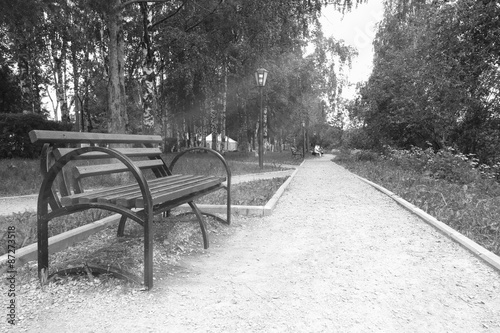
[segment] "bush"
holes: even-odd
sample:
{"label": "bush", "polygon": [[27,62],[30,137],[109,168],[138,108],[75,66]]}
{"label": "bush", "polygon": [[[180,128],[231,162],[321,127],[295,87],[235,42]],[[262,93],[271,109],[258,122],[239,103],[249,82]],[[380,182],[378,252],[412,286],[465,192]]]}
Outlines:
{"label": "bush", "polygon": [[357,151],[354,153],[354,157],[356,161],[376,161],[379,157],[379,155],[375,152],[367,150],[359,150],[361,151]]}
{"label": "bush", "polygon": [[428,169],[435,179],[443,179],[453,183],[468,184],[478,179],[480,174],[473,168],[475,165],[473,159],[470,160],[468,157],[460,153],[455,155],[451,147],[447,149],[438,151],[428,162]]}
{"label": "bush", "polygon": [[417,147],[413,147],[409,150],[405,149],[395,149],[389,146],[383,146],[383,152],[384,158],[393,162],[396,166],[400,166],[404,169],[424,173],[429,160],[434,154],[431,148],[424,150]]}
{"label": "bush", "polygon": [[64,124],[59,122],[51,121],[40,115],[34,114],[0,114],[0,159],[5,158],[12,158],[16,157],[23,158],[34,158],[38,157],[42,147],[41,144],[31,144],[28,133],[32,130],[36,129],[43,130],[56,130],[67,131],[71,130],[71,124]]}
{"label": "bush", "polygon": [[472,155],[467,156],[461,153],[457,152],[452,148],[448,148],[435,152],[430,148],[423,150],[417,147],[413,147],[409,150],[403,149],[395,149],[385,145],[385,150],[384,154],[385,158],[391,161],[397,166],[401,167],[406,170],[410,170],[424,174],[436,179],[442,179],[452,183],[463,184],[468,184],[481,178],[481,174],[476,167],[478,166],[477,159]]}
{"label": "bush", "polygon": [[350,161],[352,160],[351,151],[344,146],[339,149],[335,155],[334,160],[336,162],[340,162],[344,161],[345,162]]}
{"label": "bush", "polygon": [[164,139],[164,143],[163,152],[165,153],[169,153],[173,151],[177,148],[177,138],[173,137],[167,137]]}
{"label": "bush", "polygon": [[355,149],[362,149],[366,150],[375,148],[376,144],[366,131],[365,129],[361,128],[355,128],[351,129],[345,130],[342,136],[342,146],[346,148]]}

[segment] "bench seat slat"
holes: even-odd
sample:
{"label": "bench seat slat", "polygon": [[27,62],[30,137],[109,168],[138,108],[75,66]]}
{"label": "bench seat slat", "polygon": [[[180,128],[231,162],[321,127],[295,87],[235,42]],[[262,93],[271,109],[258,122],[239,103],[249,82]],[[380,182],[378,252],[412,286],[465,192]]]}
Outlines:
{"label": "bench seat slat", "polygon": [[[150,157],[157,156],[161,155],[161,150],[158,148],[113,148],[122,154],[129,157]],[[100,152],[88,152],[88,153],[76,156],[72,159],[77,160],[87,160],[96,159],[111,158],[108,154]],[[79,148],[58,148],[53,150],[54,156],[56,159],[60,159],[63,156]]]}
{"label": "bench seat slat", "polygon": [[[150,191],[154,204],[162,203],[164,201],[168,201],[179,198],[184,195],[194,191],[201,190],[222,182],[221,178],[213,177],[197,177],[170,187],[160,187]],[[144,200],[140,192],[138,193],[131,193],[129,196],[117,198],[115,203],[121,206],[143,208],[144,206]]]}
{"label": "bench seat slat", "polygon": [[[125,203],[129,200],[132,200],[142,195],[140,189],[137,185],[125,192],[113,193],[106,195],[102,195],[96,200],[99,202],[105,202],[116,203],[118,199],[121,201],[120,205],[127,207],[133,207],[133,202]],[[158,181],[152,184],[148,184],[151,193],[155,192],[162,188],[168,187],[169,188],[176,188],[192,182],[199,181],[207,177],[201,176],[188,176],[170,183],[169,179],[165,179],[169,177],[159,178],[160,181]]]}
{"label": "bench seat slat", "polygon": [[[171,191],[167,190],[154,194],[153,198],[153,205],[160,204],[164,202],[172,201],[183,197],[187,195],[191,197],[195,196],[198,193],[208,189],[218,187],[221,183],[221,179],[217,178],[212,179],[208,179],[200,183],[182,187],[175,191]],[[135,200],[135,207],[140,208],[144,208],[144,200],[141,196]]]}
{"label": "bench seat slat", "polygon": [[[82,193],[78,193],[67,196],[61,198],[61,203],[64,207],[72,204],[92,202],[93,199],[97,199],[99,196],[106,195],[118,192],[124,192],[132,188],[136,188],[138,184],[130,184],[128,185],[124,185],[103,189],[99,189],[92,191]],[[175,183],[177,181],[181,181],[192,176],[188,175],[172,175],[166,179],[162,178],[154,179],[148,182],[149,186],[154,186],[155,183],[159,183],[161,180],[165,184]]]}
{"label": "bench seat slat", "polygon": [[[166,200],[171,200],[179,198],[194,191],[201,191],[220,184],[225,181],[224,177],[181,175],[173,175],[159,178],[148,181],[148,185],[153,199],[153,204],[161,203]],[[73,204],[97,202],[104,203],[113,203],[128,208],[143,208],[144,202],[141,191],[137,184],[131,184],[112,188],[84,193],[75,194],[61,198],[61,202],[62,206],[68,206]]]}
{"label": "bench seat slat", "polygon": [[[81,166],[75,167],[75,178],[81,178],[102,175],[123,172],[130,171],[125,164],[121,163],[113,163],[111,164],[105,164],[89,166]],[[137,161],[133,163],[141,169],[147,169],[151,168],[164,167],[164,162],[160,159],[155,159],[153,160]]]}

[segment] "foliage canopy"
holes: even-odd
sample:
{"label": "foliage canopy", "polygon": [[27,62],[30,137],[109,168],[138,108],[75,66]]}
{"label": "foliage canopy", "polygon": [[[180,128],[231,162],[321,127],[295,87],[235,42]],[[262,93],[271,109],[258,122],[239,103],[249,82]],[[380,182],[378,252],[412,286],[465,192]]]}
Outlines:
{"label": "foliage canopy", "polygon": [[[126,0],[39,0],[9,1],[1,0],[0,45],[0,75],[5,79],[0,87],[0,113],[24,112],[47,114],[41,102],[48,100],[57,111],[56,119],[75,124],[76,129],[89,131],[132,132],[152,132],[187,140],[187,144],[193,144],[196,138],[212,132],[221,132],[250,143],[257,129],[258,93],[253,82],[253,71],[262,66],[270,71],[269,84],[265,91],[267,113],[268,139],[282,141],[300,129],[300,119],[307,118],[308,125],[326,121],[317,115],[320,101],[326,97],[333,101],[343,82],[338,76],[338,68],[331,68],[331,58],[340,59],[337,64],[348,65],[352,50],[333,40],[328,40],[320,34],[319,16],[322,7],[332,1],[316,0],[208,0]],[[341,0],[332,2],[339,10],[348,10],[362,0]],[[314,55],[304,59],[304,47],[312,40],[316,40],[317,50]]]}
{"label": "foliage canopy", "polygon": [[350,109],[352,119],[363,128],[364,133],[370,137],[372,145],[390,144],[402,147],[418,146],[424,148],[429,144],[437,150],[451,145],[466,154],[476,154],[482,162],[494,164],[500,160],[500,112],[500,99],[498,85],[500,77],[500,3],[493,1],[458,0],[453,2],[445,1],[409,1],[404,7],[399,1],[387,1],[385,17],[379,28],[374,44],[375,49],[374,70],[367,84],[360,88],[360,96]]}

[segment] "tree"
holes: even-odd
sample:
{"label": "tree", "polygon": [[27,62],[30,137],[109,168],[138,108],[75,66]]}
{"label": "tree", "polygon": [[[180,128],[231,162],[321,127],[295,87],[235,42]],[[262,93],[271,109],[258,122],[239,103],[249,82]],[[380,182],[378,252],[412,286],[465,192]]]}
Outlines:
{"label": "tree", "polygon": [[41,94],[42,78],[40,56],[43,52],[43,43],[41,38],[43,33],[42,23],[43,3],[41,0],[14,1],[5,1],[5,0],[0,3],[0,14],[2,31],[6,40],[3,44],[8,50],[7,54],[8,58],[5,65],[12,69],[11,64],[17,64],[17,78],[21,93],[21,111],[37,113],[41,113]]}
{"label": "tree", "polygon": [[[498,79],[499,54],[498,49],[499,26],[498,17],[500,7],[493,2],[480,2],[464,0],[453,3],[438,0],[428,4],[423,1],[407,2],[390,1],[385,16],[376,38],[374,69],[366,87],[361,91],[363,104],[356,116],[361,117],[367,131],[375,141],[403,146],[416,145],[425,147],[429,141],[436,149],[455,144],[466,153],[480,153],[481,129],[488,125],[498,112],[498,90],[493,82]],[[481,153],[483,160],[487,154]]]}
{"label": "tree", "polygon": [[[15,2],[1,0],[0,5],[2,23],[0,30],[6,37],[2,43],[6,51],[5,68],[12,82],[20,82],[21,109],[30,112],[41,112],[41,99],[48,94],[49,88],[54,86],[56,93],[55,105],[59,104],[64,121],[69,121],[70,108],[74,106],[79,129],[98,130],[120,133],[127,131],[158,132],[158,126],[169,123],[170,136],[177,128],[180,135],[187,131],[190,137],[208,130],[208,115],[212,110],[215,131],[238,131],[231,121],[236,118],[243,120],[251,135],[256,123],[256,96],[251,79],[257,66],[278,70],[272,75],[286,79],[285,83],[290,86],[289,71],[284,75],[277,74],[285,69],[284,64],[291,59],[301,57],[301,49],[309,35],[309,27],[316,26],[323,0],[279,0],[275,1],[219,0],[113,0],[109,1],[87,0],[30,0]],[[280,127],[278,117],[288,118],[283,99],[290,90],[276,81],[269,93],[269,124],[271,132]],[[361,1],[336,1],[335,5],[341,10]],[[164,136],[168,129],[164,126]]]}

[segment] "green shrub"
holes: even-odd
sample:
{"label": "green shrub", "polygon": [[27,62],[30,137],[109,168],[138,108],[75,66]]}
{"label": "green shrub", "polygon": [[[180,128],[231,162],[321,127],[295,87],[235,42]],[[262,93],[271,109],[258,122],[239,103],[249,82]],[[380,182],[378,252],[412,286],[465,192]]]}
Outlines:
{"label": "green shrub", "polygon": [[173,137],[167,137],[164,139],[164,143],[163,152],[168,153],[172,152],[174,149],[178,148],[177,145],[177,138]]}
{"label": "green shrub", "polygon": [[481,178],[481,173],[477,166],[477,159],[471,155],[467,156],[456,151],[452,148],[448,148],[435,152],[430,148],[423,150],[417,147],[413,147],[409,150],[403,149],[395,149],[389,146],[384,146],[384,157],[395,165],[406,170],[412,170],[432,177],[436,179],[443,179],[453,183],[464,184],[468,184]]}
{"label": "green shrub", "polygon": [[0,186],[0,197],[5,196],[24,195],[36,193],[39,189],[42,179],[40,172],[39,160],[27,159],[11,158],[13,159],[0,159],[0,182],[3,186]]}
{"label": "green shrub", "polygon": [[430,158],[427,164],[427,168],[434,178],[439,179],[443,179],[452,182],[462,184],[468,184],[478,179],[480,176],[476,169],[474,169],[472,164],[466,156],[462,154],[454,154],[450,148],[445,150],[441,150],[432,157],[434,158]]}
{"label": "green shrub", "polygon": [[369,149],[373,149],[376,145],[372,139],[363,128],[355,128],[344,131],[342,137],[342,146],[346,148],[355,149],[362,149],[366,150]]}
{"label": "green shrub", "polygon": [[351,153],[351,150],[346,148],[344,145],[339,151],[335,154],[334,161],[343,162],[353,161],[353,157]]}
{"label": "green shrub", "polygon": [[31,144],[28,133],[32,130],[36,129],[45,130],[58,130],[67,131],[71,130],[71,124],[65,124],[48,120],[43,116],[35,114],[14,114],[6,113],[4,114],[0,114],[0,159],[5,158],[12,158],[16,157],[25,158],[36,158],[40,153],[42,146],[41,144]]}
{"label": "green shrub", "polygon": [[378,153],[372,151],[366,150],[361,150],[356,152],[355,151],[354,156],[355,160],[360,161],[374,161],[378,159],[379,157]]}

